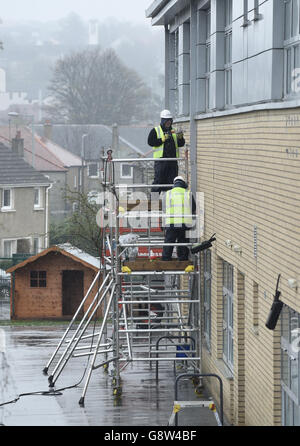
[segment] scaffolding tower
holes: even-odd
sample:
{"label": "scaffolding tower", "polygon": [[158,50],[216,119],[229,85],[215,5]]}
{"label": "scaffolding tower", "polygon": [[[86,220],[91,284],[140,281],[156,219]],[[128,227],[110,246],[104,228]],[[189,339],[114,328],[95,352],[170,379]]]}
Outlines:
{"label": "scaffolding tower", "polygon": [[[104,203],[97,217],[98,224],[102,227],[103,240],[99,271],[72,319],[43,371],[48,375],[49,386],[53,388],[71,358],[87,356],[89,360],[85,382],[79,404],[83,406],[92,372],[101,367],[108,372],[109,365],[113,388],[113,395],[120,396],[122,392],[121,373],[128,364],[137,361],[148,362],[151,369],[155,364],[157,381],[159,377],[159,364],[164,361],[172,362],[175,370],[178,363],[189,372],[201,373],[201,345],[200,308],[201,304],[200,275],[200,253],[193,254],[193,261],[162,261],[157,254],[167,245],[177,247],[182,245],[191,247],[192,243],[184,244],[164,242],[164,234],[159,224],[166,215],[158,199],[154,207],[149,206],[152,187],[151,180],[154,158],[113,159],[109,151],[108,156],[104,161],[104,190],[111,199],[111,203]],[[141,209],[137,210],[122,194],[123,186],[119,184],[115,171],[122,163],[134,166],[142,166],[144,183],[125,185],[125,191],[142,191],[147,198],[146,204],[140,199]],[[179,171],[188,181],[188,151],[183,158],[163,159],[158,162],[175,161],[179,162]],[[143,218],[145,224],[132,229],[124,226],[124,222],[134,218],[136,222]],[[126,234],[135,237],[134,242],[123,240]],[[100,310],[103,318],[98,328],[96,323]],[[173,184],[154,185],[155,187],[171,188]],[[136,257],[131,259],[132,252]],[[155,229],[152,224],[155,219]],[[80,317],[84,308],[84,315]]]}

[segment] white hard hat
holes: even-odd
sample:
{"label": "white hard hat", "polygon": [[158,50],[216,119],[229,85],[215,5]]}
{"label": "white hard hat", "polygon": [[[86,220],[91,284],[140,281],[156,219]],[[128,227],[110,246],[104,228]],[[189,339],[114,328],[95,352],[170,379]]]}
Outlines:
{"label": "white hard hat", "polygon": [[173,119],[172,113],[168,110],[166,110],[166,109],[162,111],[160,115],[161,118],[168,119]]}
{"label": "white hard hat", "polygon": [[180,180],[184,182],[185,182],[184,178],[182,176],[178,176],[174,178],[173,183],[177,182],[176,181]]}

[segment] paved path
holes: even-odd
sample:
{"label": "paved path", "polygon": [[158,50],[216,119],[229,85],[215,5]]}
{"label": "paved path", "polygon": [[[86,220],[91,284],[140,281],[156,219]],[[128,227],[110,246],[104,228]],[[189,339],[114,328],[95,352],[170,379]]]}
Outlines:
{"label": "paved path", "polygon": [[[84,381],[77,387],[63,391],[60,396],[46,396],[38,395],[21,397],[18,402],[0,407],[0,423],[7,426],[166,426],[171,415],[174,397],[174,375],[172,362],[165,362],[160,365],[159,384],[155,380],[155,365],[151,369],[148,363],[139,362],[128,365],[122,374],[123,393],[118,401],[113,396],[111,377],[101,369],[96,370],[92,376],[85,400],[85,406],[81,407],[78,403],[82,392]],[[0,354],[0,403],[12,400],[22,393],[49,390],[47,378],[42,372],[53,352],[63,332],[63,328],[51,327],[4,327],[0,327],[5,340],[5,352]],[[179,425],[190,426],[217,426],[214,414],[207,409],[187,409],[180,413]],[[82,377],[87,362],[86,358],[73,358],[57,382],[56,388],[73,385],[79,382]],[[197,399],[191,380],[185,379],[180,386],[180,399]]]}

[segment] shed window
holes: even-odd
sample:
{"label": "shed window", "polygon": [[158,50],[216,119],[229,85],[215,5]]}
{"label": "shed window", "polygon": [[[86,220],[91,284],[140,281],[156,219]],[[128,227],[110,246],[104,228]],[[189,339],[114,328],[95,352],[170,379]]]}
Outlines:
{"label": "shed window", "polygon": [[46,271],[31,271],[30,274],[30,287],[40,288],[45,287],[46,287]]}

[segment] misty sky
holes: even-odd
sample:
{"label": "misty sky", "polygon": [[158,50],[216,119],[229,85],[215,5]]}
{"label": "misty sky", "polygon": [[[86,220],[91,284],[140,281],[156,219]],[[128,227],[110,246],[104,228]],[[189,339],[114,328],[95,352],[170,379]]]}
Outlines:
{"label": "misty sky", "polygon": [[1,2],[0,9],[0,17],[3,23],[13,20],[23,21],[32,20],[45,21],[52,20],[56,20],[66,16],[72,11],[76,13],[86,20],[93,19],[97,19],[100,21],[111,16],[121,20],[134,22],[147,23],[151,26],[151,19],[145,19],[145,11],[153,2],[153,0],[50,0],[10,0]]}

